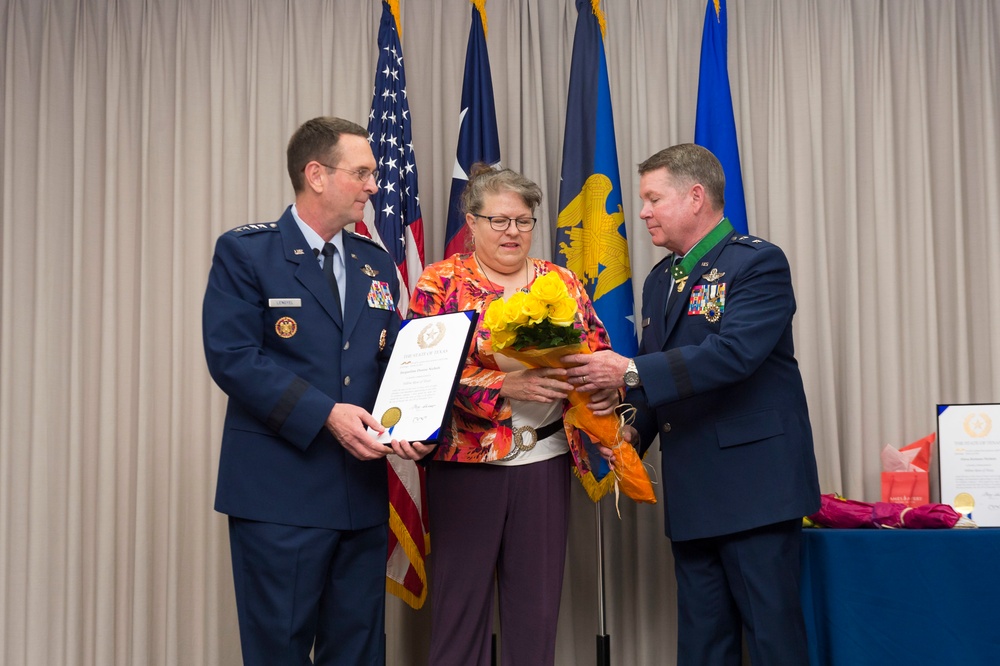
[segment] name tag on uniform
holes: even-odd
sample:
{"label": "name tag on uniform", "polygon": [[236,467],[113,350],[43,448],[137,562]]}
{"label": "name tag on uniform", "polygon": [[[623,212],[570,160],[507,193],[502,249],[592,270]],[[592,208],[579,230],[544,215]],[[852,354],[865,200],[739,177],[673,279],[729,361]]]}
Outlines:
{"label": "name tag on uniform", "polygon": [[301,307],[301,298],[270,298],[268,301],[268,306],[272,308],[280,307],[291,308],[297,308]]}

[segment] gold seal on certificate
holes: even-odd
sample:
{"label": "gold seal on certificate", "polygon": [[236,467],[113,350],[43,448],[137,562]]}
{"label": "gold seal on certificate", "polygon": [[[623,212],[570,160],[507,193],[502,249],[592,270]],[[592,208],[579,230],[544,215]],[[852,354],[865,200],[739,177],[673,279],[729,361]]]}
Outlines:
{"label": "gold seal on certificate", "polygon": [[386,444],[392,439],[424,442],[437,440],[448,416],[466,359],[478,316],[475,311],[463,311],[403,321],[397,336],[371,413],[377,417],[386,431],[379,435],[370,428],[369,432]]}
{"label": "gold seal on certificate", "polygon": [[952,503],[953,508],[961,514],[967,516],[972,513],[975,506],[975,501],[972,495],[963,491],[955,497]]}
{"label": "gold seal on certificate", "polygon": [[384,428],[391,428],[398,423],[402,415],[402,411],[397,407],[389,407],[382,415],[380,422]]}

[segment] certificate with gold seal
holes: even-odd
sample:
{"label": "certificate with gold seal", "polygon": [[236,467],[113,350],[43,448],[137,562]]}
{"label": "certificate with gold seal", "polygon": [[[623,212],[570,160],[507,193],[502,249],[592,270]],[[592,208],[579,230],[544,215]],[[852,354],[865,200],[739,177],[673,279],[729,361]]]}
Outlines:
{"label": "certificate with gold seal", "polygon": [[938,406],[938,436],[941,503],[948,504],[981,527],[1000,527],[1000,404],[953,404]]}
{"label": "certificate with gold seal", "polygon": [[448,420],[455,393],[466,361],[478,314],[474,311],[463,311],[403,321],[397,337],[372,412],[385,430],[378,440],[387,444],[391,439],[426,442],[437,440]]}

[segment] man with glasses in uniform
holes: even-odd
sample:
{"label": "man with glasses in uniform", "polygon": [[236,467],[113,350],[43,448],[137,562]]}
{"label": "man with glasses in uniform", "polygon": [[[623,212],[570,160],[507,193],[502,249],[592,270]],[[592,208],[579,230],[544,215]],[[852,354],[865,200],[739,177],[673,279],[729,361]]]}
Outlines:
{"label": "man with glasses in uniform", "polygon": [[362,218],[366,201],[378,190],[376,164],[363,127],[343,119],[320,117],[306,122],[294,133],[287,147],[287,162],[296,200],[276,222],[242,225],[223,234],[217,242],[203,307],[203,336],[209,371],[230,400],[224,422],[215,509],[229,516],[230,543],[243,657],[246,664],[305,664],[314,650],[314,664],[384,664],[383,646],[388,507],[386,454],[417,460],[433,447],[403,440],[381,445],[367,430],[384,430],[370,413],[401,322],[395,307],[400,289],[390,254],[373,242],[343,229]]}

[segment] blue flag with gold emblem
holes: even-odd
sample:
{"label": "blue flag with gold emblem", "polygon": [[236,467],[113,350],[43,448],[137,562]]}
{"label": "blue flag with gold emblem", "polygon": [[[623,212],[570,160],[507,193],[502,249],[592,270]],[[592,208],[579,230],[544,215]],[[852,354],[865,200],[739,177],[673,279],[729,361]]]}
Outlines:
{"label": "blue flag with gold emblem", "polygon": [[727,48],[728,31],[725,0],[708,0],[706,10],[701,53],[694,142],[710,150],[721,162],[726,179],[724,212],[736,231],[743,234],[749,233],[731,90],[728,77]]}
{"label": "blue flag with gold emblem", "polygon": [[[559,212],[555,237],[555,262],[572,270],[585,285],[597,312],[609,334],[614,350],[627,357],[633,357],[637,350],[630,262],[624,217],[608,72],[603,41],[604,16],[595,0],[576,0],[578,15],[573,45],[559,197]],[[583,480],[590,496],[596,500],[612,486],[601,482],[609,472],[603,459],[596,453],[588,457],[595,463],[594,480]]]}

